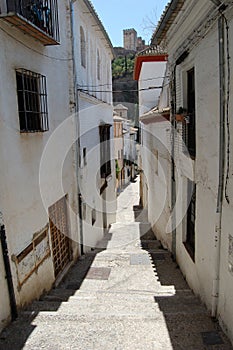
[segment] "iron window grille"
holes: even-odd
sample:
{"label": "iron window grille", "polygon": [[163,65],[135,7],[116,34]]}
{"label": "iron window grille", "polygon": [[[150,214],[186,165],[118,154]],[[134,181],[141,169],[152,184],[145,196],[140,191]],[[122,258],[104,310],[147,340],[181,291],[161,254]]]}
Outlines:
{"label": "iron window grille", "polygon": [[17,69],[16,72],[17,94],[18,96],[18,108],[20,128],[20,132],[44,132],[49,130],[48,119],[47,94],[46,81],[46,77],[37,73],[32,72],[28,70],[22,69]]}
{"label": "iron window grille", "polygon": [[194,159],[195,159],[196,155],[196,132],[195,103],[195,69],[193,68],[187,72],[187,110],[188,116],[185,118],[187,119],[185,123],[183,123],[183,131],[182,129],[183,140],[186,146],[190,156]]}
{"label": "iron window grille", "polygon": [[10,0],[6,0],[7,8],[7,13],[16,13],[18,14],[26,19],[56,41],[59,41],[59,34],[58,13],[58,9],[57,0],[13,0],[15,1]]}

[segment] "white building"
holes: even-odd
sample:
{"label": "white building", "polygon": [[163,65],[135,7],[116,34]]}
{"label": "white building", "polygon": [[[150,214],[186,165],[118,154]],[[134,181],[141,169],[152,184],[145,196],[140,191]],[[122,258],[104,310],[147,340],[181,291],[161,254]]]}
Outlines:
{"label": "white building", "polygon": [[124,167],[124,162],[123,153],[124,149],[123,130],[123,124],[124,118],[120,117],[114,110],[113,116],[114,124],[114,156],[116,164],[116,188],[118,193],[121,190],[123,182],[124,176],[123,177]]}
{"label": "white building", "polygon": [[149,47],[137,55],[135,62],[134,79],[138,81],[139,99],[139,116],[143,115],[146,112],[158,105],[165,74],[167,57],[162,50],[158,49],[151,48]]}
{"label": "white building", "polygon": [[[167,97],[168,83],[167,85],[168,78],[166,72],[166,65],[167,55],[160,49],[151,47],[141,53],[136,57],[134,77],[139,83],[139,99],[141,147],[140,146],[141,189],[140,198],[144,209],[148,211],[148,219],[155,234],[165,247],[171,248],[172,241],[170,232],[165,235],[164,226],[166,226],[170,216],[170,198],[169,194],[170,172],[170,160],[171,156],[170,151],[170,115],[169,102]],[[165,87],[162,89],[163,83]]]}
{"label": "white building", "polygon": [[[169,58],[169,69],[171,73],[171,93],[172,121],[173,127],[171,137],[174,156],[174,166],[171,171],[174,175],[171,181],[171,205],[176,208],[172,214],[172,250],[185,277],[194,292],[200,296],[213,316],[217,318],[233,342],[233,238],[232,232],[233,220],[232,209],[233,197],[232,143],[233,127],[229,115],[233,106],[232,95],[230,91],[233,83],[232,70],[233,45],[230,39],[233,34],[233,9],[231,1],[198,0],[184,1],[173,1],[169,3],[152,38],[153,45],[166,44]],[[182,106],[183,116],[177,115]],[[164,227],[164,234],[168,228],[165,222]]]}
{"label": "white building", "polygon": [[1,226],[0,271],[0,331],[17,313],[17,309],[37,298],[59,281],[72,263],[84,251],[95,245],[98,240],[103,237],[104,230],[114,220],[115,212],[115,164],[113,158],[113,147],[111,65],[113,55],[111,43],[97,15],[89,1],[63,1],[43,2],[43,6],[20,1],[0,0],[0,40],[1,44],[0,57],[1,70],[0,75],[0,144],[0,179],[0,222]]}
{"label": "white building", "polygon": [[87,0],[73,2],[74,47],[75,67],[76,82],[78,91],[78,108],[80,156],[79,171],[80,202],[82,222],[82,245],[85,252],[95,246],[111,223],[115,221],[116,202],[115,183],[115,163],[113,151],[113,118],[112,95],[112,83],[111,62],[114,56],[112,45],[108,36],[91,3]]}
{"label": "white building", "polygon": [[126,185],[130,182],[129,181],[134,179],[135,175],[135,165],[137,162],[137,156],[138,154],[136,149],[137,137],[137,128],[134,128],[132,123],[128,118],[128,108],[125,106],[121,104],[116,104],[118,105],[114,106],[114,110],[122,119],[123,117],[123,156],[124,160],[123,179],[123,184]]}
{"label": "white building", "polygon": [[[1,48],[0,53],[0,111],[1,116],[0,139],[0,189],[1,197],[0,204],[2,231],[6,230],[6,236],[12,280],[9,272],[3,262],[2,250],[0,248],[0,331],[15,313],[14,298],[17,306],[21,307],[48,290],[70,264],[78,255],[78,245],[79,237],[77,216],[72,214],[77,208],[76,174],[75,167],[75,150],[73,144],[75,137],[75,126],[71,120],[64,132],[55,131],[73,112],[74,96],[72,70],[72,53],[70,35],[70,14],[69,1],[54,1],[51,8],[44,6],[40,14],[27,4],[23,8],[18,1],[1,0],[0,33]],[[51,150],[49,143],[53,138],[53,134],[58,136]],[[63,151],[69,146],[70,152],[66,155]],[[2,243],[4,238],[1,232]]]}

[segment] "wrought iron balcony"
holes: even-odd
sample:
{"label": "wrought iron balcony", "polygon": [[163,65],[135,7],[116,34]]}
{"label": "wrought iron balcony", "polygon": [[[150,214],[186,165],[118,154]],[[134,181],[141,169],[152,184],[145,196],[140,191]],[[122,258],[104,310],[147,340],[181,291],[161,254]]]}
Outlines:
{"label": "wrought iron balcony", "polygon": [[59,43],[59,35],[58,12],[57,0],[0,0],[0,17],[11,24],[19,29],[35,38],[41,42],[45,45],[55,45]]}

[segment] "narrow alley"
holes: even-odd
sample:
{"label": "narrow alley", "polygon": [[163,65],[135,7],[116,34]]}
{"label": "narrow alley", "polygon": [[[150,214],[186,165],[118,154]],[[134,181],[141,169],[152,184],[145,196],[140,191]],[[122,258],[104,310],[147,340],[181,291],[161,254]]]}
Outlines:
{"label": "narrow alley", "polygon": [[33,303],[18,316],[20,317],[1,333],[0,344],[0,350],[16,350],[20,349],[31,350],[49,349],[54,350],[75,349],[94,350],[124,350],[131,349],[166,350],[191,349],[195,350],[208,349],[233,349],[217,324],[211,320],[205,308],[189,288],[176,264],[172,260],[168,251],[162,249],[160,242],[155,239],[146,220],[146,214],[139,209],[139,180],[129,185],[118,197],[118,204],[117,223],[113,224],[103,240],[98,245],[96,249],[79,260],[70,271],[63,282],[49,293]]}

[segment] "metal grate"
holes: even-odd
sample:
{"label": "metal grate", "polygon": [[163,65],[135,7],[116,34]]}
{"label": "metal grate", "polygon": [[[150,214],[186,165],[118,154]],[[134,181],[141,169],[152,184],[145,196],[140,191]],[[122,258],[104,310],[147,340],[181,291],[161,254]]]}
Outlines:
{"label": "metal grate", "polygon": [[59,32],[58,13],[58,9],[57,0],[17,0],[13,1],[11,0],[7,0],[7,13],[15,13],[23,17],[41,30],[56,41],[59,41]]}
{"label": "metal grate", "polygon": [[213,345],[217,345],[224,344],[224,343],[219,333],[215,331],[210,331],[212,332],[203,332],[201,333],[204,345],[210,346]]}
{"label": "metal grate", "polygon": [[48,131],[49,127],[48,122],[47,93],[46,82],[46,77],[42,75],[26,70],[21,68],[16,70],[17,96],[18,94],[18,107],[20,127],[20,132],[41,132]]}
{"label": "metal grate", "polygon": [[102,280],[108,280],[110,275],[111,269],[112,268],[98,267],[91,267],[86,277],[87,279]]}
{"label": "metal grate", "polygon": [[68,237],[69,235],[68,221],[67,216],[66,197],[63,197],[53,205],[49,209],[49,217],[50,225],[51,239],[53,255],[54,268],[55,274],[55,278],[63,270],[70,260],[70,241]]}

